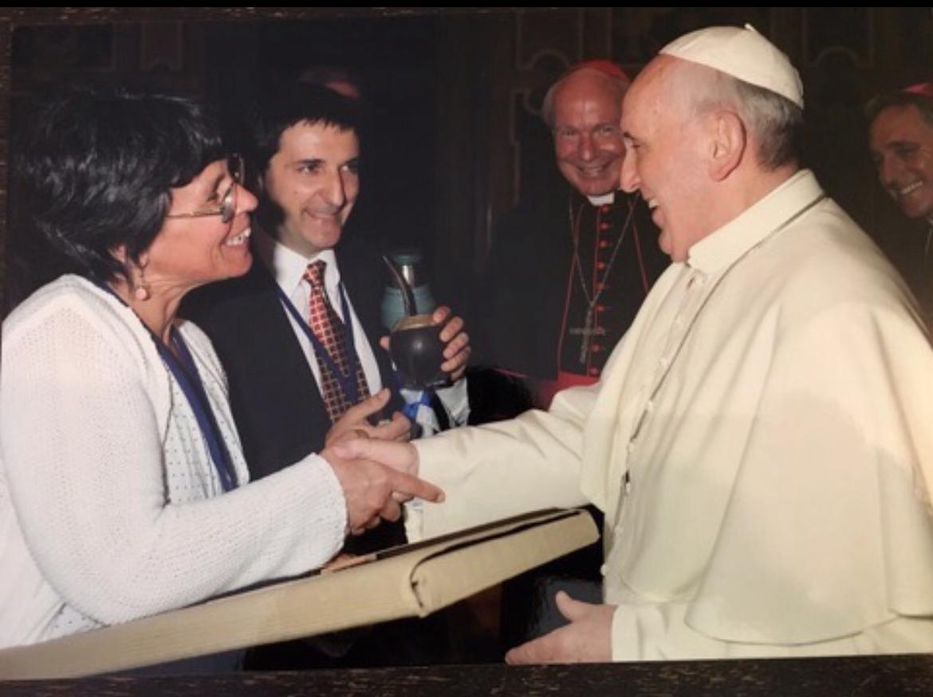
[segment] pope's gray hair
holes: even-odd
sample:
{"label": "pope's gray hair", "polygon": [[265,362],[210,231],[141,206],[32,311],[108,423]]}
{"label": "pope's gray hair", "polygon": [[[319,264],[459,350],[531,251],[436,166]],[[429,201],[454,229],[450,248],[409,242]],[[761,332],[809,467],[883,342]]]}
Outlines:
{"label": "pope's gray hair", "polygon": [[748,130],[754,137],[758,145],[757,158],[762,168],[772,171],[786,165],[795,164],[799,161],[803,127],[803,110],[792,101],[772,91],[716,71],[716,80],[712,93],[697,95],[696,112],[731,106],[737,110]]}

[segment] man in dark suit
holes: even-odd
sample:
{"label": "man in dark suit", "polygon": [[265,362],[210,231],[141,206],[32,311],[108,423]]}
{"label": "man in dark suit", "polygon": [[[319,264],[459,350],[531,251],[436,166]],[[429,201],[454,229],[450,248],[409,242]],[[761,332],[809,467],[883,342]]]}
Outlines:
{"label": "man in dark suit", "polygon": [[[371,424],[388,404],[395,382],[388,354],[380,344],[379,303],[386,271],[373,244],[358,238],[343,239],[343,230],[359,194],[359,120],[357,103],[322,87],[304,85],[270,95],[260,106],[246,155],[260,205],[252,227],[253,267],[244,277],[209,286],[189,295],[184,313],[208,333],[227,372],[232,409],[253,480],[269,475],[347,431],[362,430],[380,437],[406,437],[408,422],[400,415],[378,429]],[[445,629],[393,623],[370,635],[330,635],[307,642],[262,647],[247,658],[247,665],[258,669],[420,663],[444,660]],[[451,424],[465,423],[468,415],[466,384],[462,378],[470,350],[462,321],[442,306],[433,313],[435,324],[445,324],[440,337],[446,344],[442,367],[454,384],[438,392]],[[345,551],[361,553],[405,541],[401,524],[384,524],[349,542]],[[393,391],[389,407],[402,407],[402,399]]]}
{"label": "man in dark suit", "polygon": [[[209,334],[228,374],[233,410],[253,479],[268,475],[309,452],[323,448],[328,433],[347,408],[395,383],[387,353],[380,347],[379,304],[385,269],[373,244],[341,234],[359,194],[359,115],[356,103],[325,88],[305,85],[270,96],[260,107],[247,157],[261,203],[253,227],[254,266],[245,277],[206,287],[187,304],[187,314]],[[351,373],[363,372],[360,380],[341,380],[307,329],[314,292],[308,266],[321,263],[322,293],[340,321],[335,330],[347,340]],[[468,410],[463,374],[469,352],[468,338],[462,330],[463,322],[443,306],[433,313],[436,323],[446,323],[441,336],[446,343],[444,368],[455,384],[439,392],[452,423],[465,423]],[[401,405],[397,395],[393,395],[393,406]]]}

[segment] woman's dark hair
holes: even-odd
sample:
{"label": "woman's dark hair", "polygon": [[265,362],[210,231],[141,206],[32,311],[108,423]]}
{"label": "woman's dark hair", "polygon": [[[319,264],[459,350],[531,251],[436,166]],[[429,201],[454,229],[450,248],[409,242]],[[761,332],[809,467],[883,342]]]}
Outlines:
{"label": "woman's dark hair", "polygon": [[121,90],[76,92],[45,101],[29,111],[23,134],[14,146],[13,181],[15,239],[41,239],[44,257],[33,261],[61,273],[75,273],[100,283],[128,274],[112,251],[124,245],[130,260],[136,260],[151,244],[161,228],[171,203],[170,190],[190,183],[209,164],[225,156],[217,124],[196,101],[183,97],[149,94],[134,94]]}

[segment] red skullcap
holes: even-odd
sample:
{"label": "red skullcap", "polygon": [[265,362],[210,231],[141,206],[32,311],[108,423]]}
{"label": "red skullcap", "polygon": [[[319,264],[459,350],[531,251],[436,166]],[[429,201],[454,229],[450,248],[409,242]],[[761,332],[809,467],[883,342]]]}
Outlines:
{"label": "red skullcap", "polygon": [[925,82],[909,86],[903,89],[902,91],[907,93],[919,95],[928,98],[933,99],[933,82]]}
{"label": "red skullcap", "polygon": [[617,78],[629,83],[630,79],[620,66],[610,60],[604,59],[595,59],[578,63],[571,66],[565,71],[564,76],[569,75],[583,69],[589,69],[597,71],[611,77]]}

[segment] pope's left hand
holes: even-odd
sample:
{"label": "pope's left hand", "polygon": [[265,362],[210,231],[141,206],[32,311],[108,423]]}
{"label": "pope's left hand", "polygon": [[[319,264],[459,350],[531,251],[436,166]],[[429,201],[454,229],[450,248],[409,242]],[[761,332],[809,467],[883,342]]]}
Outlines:
{"label": "pope's left hand", "polygon": [[575,600],[562,590],[556,596],[557,606],[561,613],[570,623],[539,638],[521,645],[509,651],[504,658],[510,665],[553,663],[590,663],[611,661],[611,630],[613,614],[617,606],[602,604],[592,604]]}

